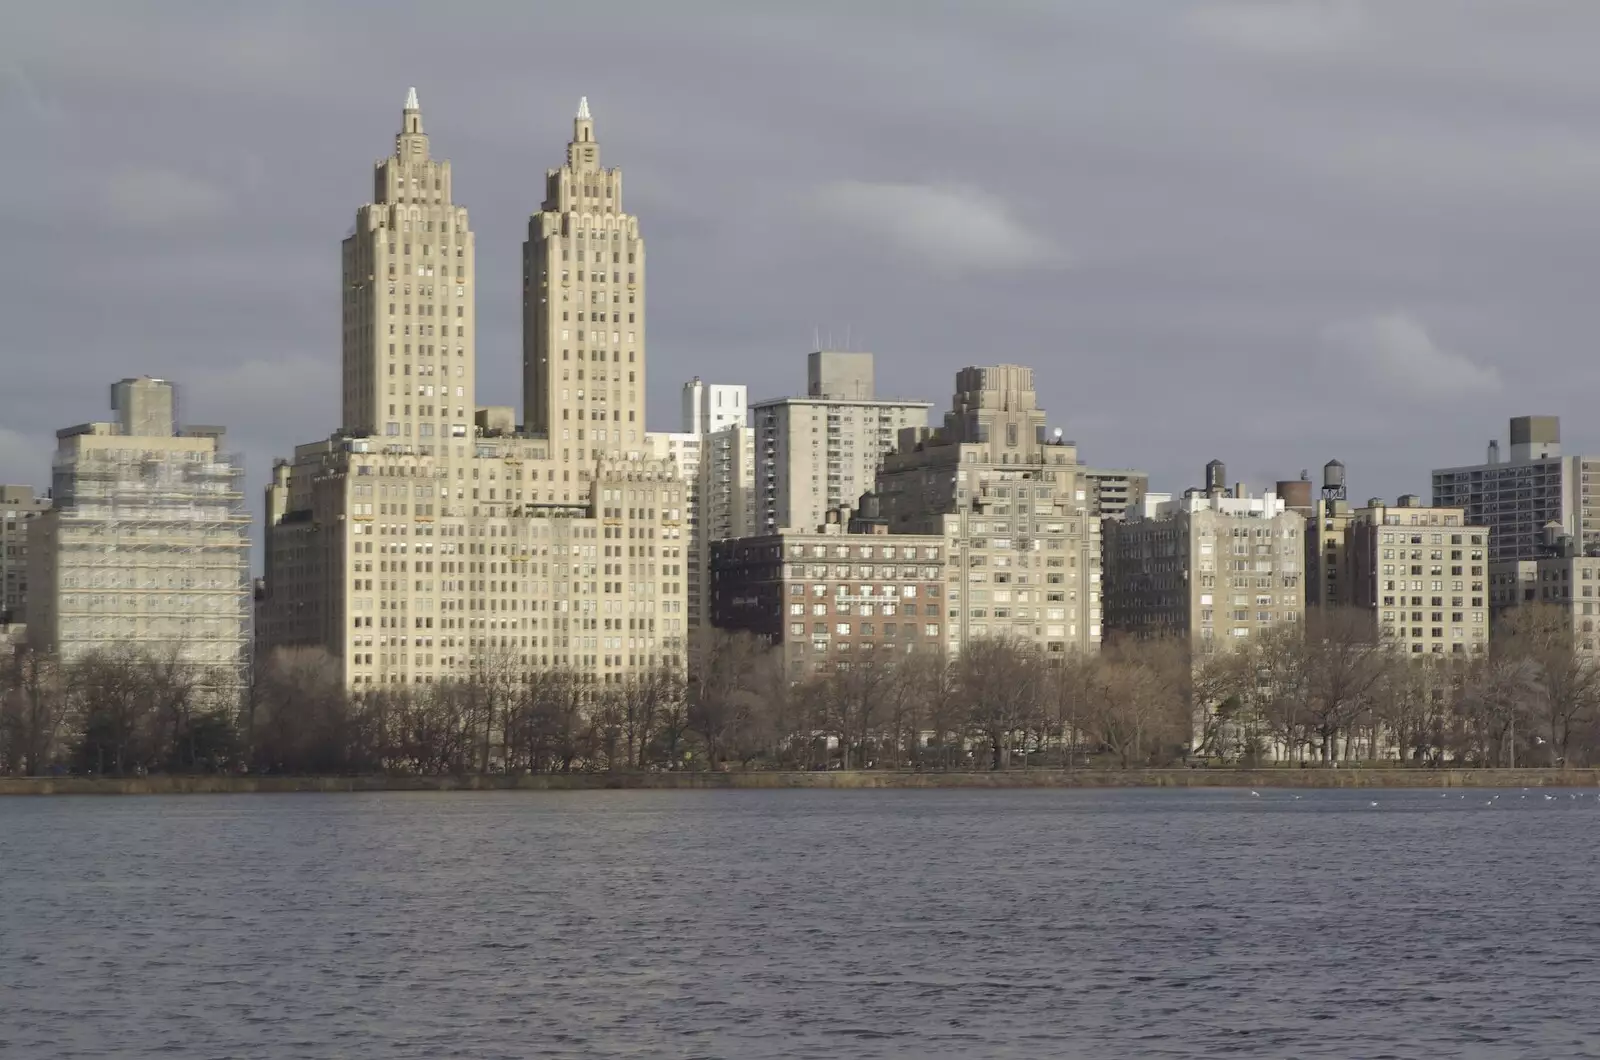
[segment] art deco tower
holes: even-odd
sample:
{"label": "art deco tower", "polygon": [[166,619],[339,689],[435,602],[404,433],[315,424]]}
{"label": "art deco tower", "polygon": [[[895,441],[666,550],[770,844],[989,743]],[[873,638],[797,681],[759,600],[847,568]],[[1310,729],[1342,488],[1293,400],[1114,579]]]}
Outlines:
{"label": "art deco tower", "polygon": [[430,449],[443,438],[471,436],[474,413],[474,241],[465,207],[453,205],[450,162],[432,158],[414,88],[407,95],[394,154],[375,163],[373,201],[358,208],[354,230],[343,240],[343,381],[342,426],[353,434],[376,436]]}
{"label": "art deco tower", "polygon": [[545,198],[539,211],[531,216],[524,248],[524,410],[527,431],[549,438],[552,459],[566,466],[591,467],[601,458],[634,459],[645,453],[644,248],[636,218],[623,211],[621,170],[603,168],[586,97],[580,101],[564,166],[547,171]]}

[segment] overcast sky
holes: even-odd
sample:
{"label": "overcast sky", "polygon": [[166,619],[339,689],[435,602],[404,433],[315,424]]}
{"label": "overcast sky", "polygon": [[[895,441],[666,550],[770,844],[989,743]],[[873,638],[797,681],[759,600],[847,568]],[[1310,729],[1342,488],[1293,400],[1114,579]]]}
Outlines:
{"label": "overcast sky", "polygon": [[407,86],[416,85],[435,153],[453,160],[455,190],[478,234],[479,403],[520,404],[520,246],[547,167],[560,163],[578,96],[589,95],[605,160],[620,167],[650,248],[650,427],[676,430],[678,388],[688,377],[749,384],[753,399],[801,391],[814,333],[877,354],[879,393],[948,403],[954,372],[964,364],[1031,364],[1046,408],[1093,465],[1147,468],[1158,490],[1193,485],[1212,456],[1257,488],[1339,456],[1349,465],[1352,497],[1428,491],[1430,467],[1475,461],[1515,413],[1561,414],[1568,451],[1598,451],[1595,278],[1600,272],[1600,4],[1593,0],[1150,0],[551,3],[52,3],[10,4],[0,36],[0,481],[46,483],[55,428],[105,416],[108,382],[144,372],[183,383],[186,419],[228,425],[259,493],[273,458],[338,426],[339,242],[371,189],[370,164],[391,150]]}

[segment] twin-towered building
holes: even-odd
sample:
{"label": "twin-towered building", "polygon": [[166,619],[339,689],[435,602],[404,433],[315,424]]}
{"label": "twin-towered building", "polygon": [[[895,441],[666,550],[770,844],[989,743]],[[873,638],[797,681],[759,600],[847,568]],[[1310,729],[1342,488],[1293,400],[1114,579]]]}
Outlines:
{"label": "twin-towered building", "polygon": [[691,498],[675,462],[658,457],[645,433],[644,248],[637,219],[624,211],[620,170],[603,167],[587,100],[580,103],[562,165],[547,171],[544,200],[530,218],[523,256],[523,426],[504,407],[477,404],[474,240],[466,209],[453,200],[450,164],[433,156],[414,90],[406,100],[393,154],[374,165],[374,200],[359,207],[342,255],[344,422],[329,438],[302,446],[276,466],[267,497],[267,548],[257,636],[262,654],[301,646],[325,649],[350,688],[413,685],[518,670],[570,667],[608,686],[683,660]]}

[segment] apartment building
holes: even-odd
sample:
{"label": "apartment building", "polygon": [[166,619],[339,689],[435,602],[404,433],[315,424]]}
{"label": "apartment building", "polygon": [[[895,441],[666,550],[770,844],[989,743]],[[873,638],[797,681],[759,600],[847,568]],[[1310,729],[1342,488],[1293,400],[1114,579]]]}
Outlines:
{"label": "apartment building", "polygon": [[957,375],[951,410],[938,430],[910,427],[901,430],[897,449],[885,456],[878,478],[878,493],[888,533],[942,537],[948,559],[946,647],[953,655],[971,637],[1012,636],[1027,639],[1051,654],[1094,649],[1100,641],[1100,524],[1073,445],[1046,427],[1046,412],[1038,406],[1031,369],[1014,365],[963,368]]}
{"label": "apartment building", "polygon": [[25,485],[0,485],[0,627],[24,623],[28,588],[27,540],[30,521],[51,507],[50,498],[36,496],[32,487]]}
{"label": "apartment building", "polygon": [[242,462],[223,448],[223,428],[176,425],[176,389],[165,380],[144,377],[121,380],[112,387],[113,421],[81,424],[58,431],[52,483],[53,506],[28,522],[28,643],[69,661],[95,651],[123,645],[187,663],[204,697],[217,706],[238,707],[247,686],[250,634],[249,551],[251,519],[244,502]]}
{"label": "apartment building", "polygon": [[876,398],[872,354],[859,352],[817,351],[807,356],[807,396],[782,398],[753,403],[750,408],[758,451],[756,493],[761,505],[759,529],[764,534],[787,528],[809,530],[823,524],[828,512],[852,504],[863,493],[872,491],[885,455],[894,449],[900,429],[926,427],[929,402]]}
{"label": "apartment building", "polygon": [[1545,527],[1552,523],[1574,539],[1579,553],[1600,547],[1600,456],[1565,456],[1561,453],[1559,417],[1523,416],[1509,421],[1509,459],[1502,460],[1498,441],[1490,441],[1486,462],[1432,471],[1433,504],[1439,507],[1462,508],[1467,522],[1488,527],[1493,541],[1490,556],[1492,562],[1537,559],[1544,553]]}
{"label": "apartment building", "polygon": [[314,646],[329,652],[349,688],[468,679],[486,672],[575,667],[596,684],[617,684],[683,657],[691,500],[675,455],[656,456],[644,422],[643,244],[637,218],[623,211],[621,171],[602,167],[592,114],[581,100],[563,165],[546,171],[545,200],[530,219],[524,251],[524,427],[506,407],[475,405],[475,243],[466,208],[452,201],[449,162],[433,157],[414,90],[406,100],[394,154],[375,163],[375,200],[360,207],[344,252],[344,358],[347,383],[342,427],[327,439],[296,447],[294,459],[279,461],[267,491],[268,543],[259,607],[263,651]]}
{"label": "apartment building", "polygon": [[947,545],[943,535],[888,534],[881,523],[852,523],[849,510],[842,510],[812,531],[783,530],[773,534],[713,542],[711,567],[715,623],[718,628],[756,633],[778,647],[791,680],[875,653],[944,652],[945,600]]}
{"label": "apartment building", "polygon": [[1393,506],[1374,501],[1352,513],[1348,528],[1348,604],[1372,613],[1382,638],[1406,654],[1458,656],[1479,653],[1487,649],[1489,634],[1488,556],[1492,545],[1492,529],[1486,525],[1473,523],[1460,508],[1423,505],[1419,497],[1405,494]]}
{"label": "apartment building", "polygon": [[1225,487],[1220,463],[1208,466],[1208,488],[1191,490],[1178,500],[1150,497],[1140,511],[1104,525],[1106,630],[1141,637],[1169,637],[1184,640],[1197,656],[1239,647],[1275,625],[1301,622],[1305,605],[1305,519],[1272,491],[1252,498],[1239,487]]}
{"label": "apartment building", "polygon": [[1146,472],[1129,469],[1101,469],[1081,466],[1079,474],[1086,488],[1086,500],[1101,519],[1123,519],[1129,511],[1139,511],[1149,490],[1148,476]]}
{"label": "apartment building", "polygon": [[674,432],[652,432],[647,435],[655,458],[675,462],[686,489],[685,519],[688,530],[686,577],[686,627],[691,640],[709,621],[710,543],[720,537],[744,536],[755,531],[748,514],[749,497],[753,492],[753,432],[744,424],[748,415],[747,388],[741,384],[706,384],[698,376],[683,386],[681,430]]}

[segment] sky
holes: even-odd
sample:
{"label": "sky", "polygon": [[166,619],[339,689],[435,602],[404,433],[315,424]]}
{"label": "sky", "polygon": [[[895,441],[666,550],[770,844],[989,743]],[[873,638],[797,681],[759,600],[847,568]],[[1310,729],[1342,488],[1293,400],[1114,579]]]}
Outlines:
{"label": "sky", "polygon": [[816,343],[875,352],[879,394],[948,404],[959,367],[1013,362],[1034,367],[1041,403],[1090,465],[1146,469],[1157,491],[1193,486],[1212,457],[1257,491],[1337,457],[1347,464],[1352,499],[1428,492],[1430,468],[1477,461],[1513,414],[1560,414],[1567,452],[1600,452],[1600,422],[1587,402],[1600,384],[1593,277],[1600,275],[1600,4],[1590,0],[1073,0],[547,3],[56,1],[11,5],[0,45],[0,482],[47,484],[56,428],[105,417],[110,382],[145,373],[179,382],[186,421],[226,425],[258,496],[274,458],[339,426],[339,247],[398,128],[407,87],[416,85],[435,156],[447,157],[477,236],[479,404],[520,404],[520,247],[548,167],[560,164],[579,95],[589,97],[605,162],[621,167],[649,249],[649,426],[677,430],[679,387],[691,377],[749,385],[752,400],[804,391],[805,355]]}

